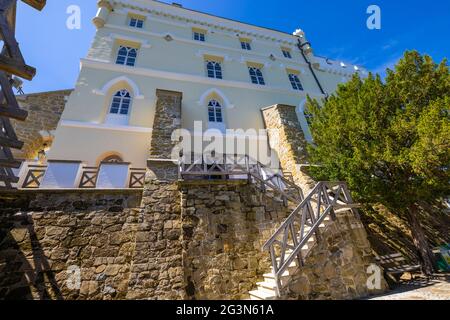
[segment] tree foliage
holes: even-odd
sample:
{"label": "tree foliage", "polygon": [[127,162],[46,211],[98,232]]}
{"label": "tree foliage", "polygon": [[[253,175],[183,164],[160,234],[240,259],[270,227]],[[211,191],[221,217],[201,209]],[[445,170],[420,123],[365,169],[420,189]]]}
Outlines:
{"label": "tree foliage", "polygon": [[449,181],[450,149],[450,77],[449,68],[445,60],[436,65],[430,56],[421,56],[417,51],[406,52],[393,71],[389,70],[385,80],[371,74],[367,78],[363,79],[356,75],[348,83],[341,85],[329,99],[320,103],[316,100],[308,99],[307,110],[312,116],[310,129],[315,143],[309,149],[311,162],[322,165],[311,170],[318,180],[341,180],[346,181],[359,200],[372,203],[381,202],[393,208],[404,209],[420,201],[424,201],[450,195]]}

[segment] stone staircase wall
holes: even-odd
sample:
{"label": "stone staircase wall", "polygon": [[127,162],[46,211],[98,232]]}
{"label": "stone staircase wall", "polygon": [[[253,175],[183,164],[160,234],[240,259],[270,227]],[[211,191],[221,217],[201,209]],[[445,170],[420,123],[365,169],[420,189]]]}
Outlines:
{"label": "stone staircase wall", "polygon": [[350,211],[336,212],[336,220],[330,222],[321,234],[322,240],[314,246],[305,260],[305,265],[293,273],[283,299],[313,300],[344,299],[356,299],[365,297],[369,295],[386,291],[387,285],[381,272],[381,284],[380,288],[368,289],[368,279],[374,272],[368,272],[369,266],[376,262],[362,222]]}
{"label": "stone staircase wall", "polygon": [[268,197],[253,186],[241,181],[216,182],[212,181],[187,182],[181,186],[182,198],[183,258],[188,297],[198,299],[248,299],[248,293],[262,277],[263,273],[270,267],[269,255],[261,250],[264,243],[293,209],[284,207],[282,203]]}

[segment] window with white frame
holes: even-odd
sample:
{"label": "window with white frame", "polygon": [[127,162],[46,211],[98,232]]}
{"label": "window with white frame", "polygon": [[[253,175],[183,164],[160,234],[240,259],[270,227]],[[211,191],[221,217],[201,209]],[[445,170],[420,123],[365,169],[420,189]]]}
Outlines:
{"label": "window with white frame", "polygon": [[205,42],[206,36],[204,32],[198,31],[193,31],[193,39],[197,41]]}
{"label": "window with white frame", "polygon": [[252,66],[250,66],[248,67],[251,80],[253,84],[265,85],[264,77],[260,68]]}
{"label": "window with white frame", "polygon": [[298,90],[302,91],[303,89],[303,87],[297,74],[291,73],[289,73],[288,76],[291,83],[292,87],[294,90]]}
{"label": "window with white frame", "polygon": [[219,123],[223,123],[223,120],[222,107],[218,101],[213,99],[214,100],[210,100],[208,104],[208,116],[209,122]]}
{"label": "window with white frame", "polygon": [[244,50],[249,50],[250,52],[251,48],[251,45],[249,41],[247,40],[241,40],[241,48]]}
{"label": "window with white frame", "polygon": [[136,61],[137,57],[137,51],[138,49],[132,47],[120,46],[118,52],[116,63],[117,64],[129,66],[135,66]]}
{"label": "window with white frame", "polygon": [[132,27],[142,29],[144,24],[144,20],[141,18],[131,16],[129,22],[129,26]]}
{"label": "window with white frame", "polygon": [[110,109],[110,114],[112,114],[126,116],[129,114],[129,111],[132,99],[130,93],[125,89],[118,91],[113,97]]}
{"label": "window with white frame", "polygon": [[217,61],[209,60],[206,61],[207,75],[209,78],[222,79],[222,70],[221,63]]}
{"label": "window with white frame", "polygon": [[284,57],[290,59],[292,59],[291,51],[288,49],[283,48],[282,51]]}

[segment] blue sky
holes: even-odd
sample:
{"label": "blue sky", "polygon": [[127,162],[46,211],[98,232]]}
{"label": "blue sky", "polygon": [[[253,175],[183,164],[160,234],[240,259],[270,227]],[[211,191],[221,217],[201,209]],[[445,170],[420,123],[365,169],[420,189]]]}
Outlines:
{"label": "blue sky", "polygon": [[[406,49],[414,49],[430,55],[437,61],[450,56],[450,0],[430,0],[425,2],[417,0],[322,0],[318,1],[304,0],[174,0],[185,7],[249,23],[291,33],[299,27],[304,30],[316,54],[361,65],[374,72],[383,73],[386,67],[392,67]],[[72,88],[76,81],[79,70],[79,59],[85,56],[95,33],[95,29],[91,21],[96,12],[96,0],[48,0],[46,8],[40,13],[19,1],[17,36],[18,41],[28,64],[37,68],[37,75],[32,82],[25,82],[24,89],[26,93]],[[382,30],[370,30],[366,27],[367,7],[372,4],[376,4],[381,8]],[[81,9],[82,22],[80,30],[70,30],[66,28],[67,8],[71,5],[78,5]]]}

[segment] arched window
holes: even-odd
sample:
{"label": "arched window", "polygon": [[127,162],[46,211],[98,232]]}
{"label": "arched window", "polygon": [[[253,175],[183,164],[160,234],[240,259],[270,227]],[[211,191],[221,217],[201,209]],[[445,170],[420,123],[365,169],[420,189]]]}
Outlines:
{"label": "arched window", "polygon": [[207,61],[207,73],[209,78],[223,79],[222,78],[222,70],[220,62],[214,61]]}
{"label": "arched window", "polygon": [[220,103],[216,100],[210,100],[208,104],[208,112],[209,122],[222,123],[223,123],[222,107],[221,107]]}
{"label": "arched window", "polygon": [[120,156],[116,155],[112,155],[108,156],[101,161],[101,162],[106,163],[119,163],[123,162],[122,158]]}
{"label": "arched window", "polygon": [[123,89],[123,90],[118,91],[114,96],[112,100],[110,111],[111,114],[122,115],[128,115],[130,107],[131,101],[131,96],[129,92],[127,90]]}
{"label": "arched window", "polygon": [[131,66],[134,66],[136,61],[137,55],[137,49],[135,48],[130,47],[120,46],[117,57],[116,64]]}

